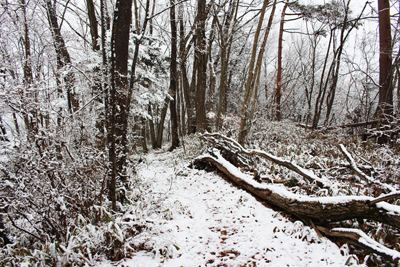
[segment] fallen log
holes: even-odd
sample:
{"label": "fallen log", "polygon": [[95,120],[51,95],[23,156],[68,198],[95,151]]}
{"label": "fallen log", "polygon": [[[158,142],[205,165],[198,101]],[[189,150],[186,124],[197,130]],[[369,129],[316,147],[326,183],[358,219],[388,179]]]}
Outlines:
{"label": "fallen log", "polygon": [[278,207],[288,213],[296,216],[306,224],[310,224],[318,233],[322,233],[329,237],[336,237],[341,238],[353,244],[368,250],[389,260],[392,260],[398,263],[400,259],[400,252],[388,248],[372,239],[360,230],[356,229],[340,228],[335,228],[330,230],[324,226],[328,225],[332,222],[355,219],[367,219],[383,223],[400,229],[400,206],[393,205],[383,201],[398,198],[400,194],[396,192],[382,197],[376,198],[364,196],[315,197],[294,194],[288,191],[283,187],[275,185],[265,185],[253,180],[252,176],[243,173],[237,168],[222,157],[218,149],[213,149],[212,153],[201,156],[194,160],[193,166],[200,166],[203,164],[212,164],[232,182],[242,189],[274,206]]}
{"label": "fallen log", "polygon": [[261,184],[253,180],[252,176],[243,173],[221,156],[219,150],[214,149],[213,153],[202,156],[198,158],[194,161],[194,165],[208,162],[215,166],[218,170],[225,174],[227,178],[241,188],[261,199],[294,215],[300,218],[306,218],[315,222],[324,223],[354,219],[365,219],[377,221],[395,227],[400,228],[400,207],[382,201],[375,203],[375,198],[364,196],[348,196],[326,197],[313,197],[295,194],[278,185]]}

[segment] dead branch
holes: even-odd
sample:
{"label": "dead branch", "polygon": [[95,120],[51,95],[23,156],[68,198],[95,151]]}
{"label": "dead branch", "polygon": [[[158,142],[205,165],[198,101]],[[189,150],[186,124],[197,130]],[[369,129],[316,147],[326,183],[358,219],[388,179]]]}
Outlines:
{"label": "dead branch", "polygon": [[[319,187],[324,187],[326,182],[325,180],[320,178],[311,171],[299,166],[296,164],[287,160],[274,156],[273,155],[260,150],[247,150],[242,147],[239,143],[232,139],[222,135],[218,133],[207,133],[203,135],[202,134],[202,138],[213,143],[217,145],[219,144],[222,148],[230,150],[234,153],[239,154],[250,156],[258,156],[264,158],[273,162],[277,164],[285,167],[297,173],[306,179],[311,183],[316,182]],[[222,139],[223,143],[218,140]]]}
{"label": "dead branch", "polygon": [[351,169],[354,170],[358,177],[362,179],[364,181],[371,184],[376,184],[378,185],[389,192],[394,192],[397,190],[392,187],[377,180],[372,177],[367,175],[358,168],[356,163],[350,154],[342,144],[340,144],[339,147],[342,152],[343,153],[350,164]]}
{"label": "dead branch", "polygon": [[318,226],[317,225],[317,229],[324,234],[329,237],[341,238],[353,244],[373,252],[389,260],[399,261],[400,257],[400,252],[388,248],[377,242],[371,238],[366,235],[365,233],[358,229],[340,228],[335,228],[330,230],[324,227]]}
{"label": "dead branch", "polygon": [[371,205],[381,202],[387,201],[393,199],[399,199],[400,197],[400,192],[396,192],[382,196],[379,197],[373,200],[369,203]]}

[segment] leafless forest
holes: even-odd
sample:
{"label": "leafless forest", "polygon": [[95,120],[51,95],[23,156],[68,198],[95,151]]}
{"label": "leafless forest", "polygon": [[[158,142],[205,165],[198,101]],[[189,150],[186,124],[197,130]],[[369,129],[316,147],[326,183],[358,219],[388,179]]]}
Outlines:
{"label": "leafless forest", "polygon": [[368,266],[398,266],[400,257],[400,210],[399,203],[400,161],[399,152],[400,114],[400,0],[353,1],[349,0],[306,1],[272,0],[0,0],[0,265],[15,266],[24,262],[37,266],[55,266],[94,265],[98,258],[120,260],[139,250],[152,250],[151,246],[135,238],[150,227],[129,206],[154,209],[146,200],[145,182],[137,175],[136,166],[144,160],[147,152],[157,150],[184,151],[185,160],[191,161],[191,167],[213,171],[277,209],[313,228],[316,232],[342,244],[349,242],[362,260],[369,254]]}

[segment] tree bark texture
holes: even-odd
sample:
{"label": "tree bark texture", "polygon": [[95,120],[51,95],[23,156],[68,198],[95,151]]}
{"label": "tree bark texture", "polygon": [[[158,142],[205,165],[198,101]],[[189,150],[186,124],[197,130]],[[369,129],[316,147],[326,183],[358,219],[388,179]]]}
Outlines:
{"label": "tree bark texture", "polygon": [[228,63],[229,65],[231,47],[233,39],[233,35],[234,27],[236,23],[236,19],[238,4],[236,0],[229,0],[229,6],[228,11],[225,15],[224,22],[222,25],[217,19],[218,31],[220,38],[220,54],[221,70],[219,88],[219,97],[217,114],[216,123],[216,131],[219,131],[221,127],[221,116],[225,115],[226,109],[226,100],[228,76]]}
{"label": "tree bark texture", "polygon": [[186,109],[187,119],[187,133],[190,134],[192,116],[193,112],[192,103],[192,94],[190,89],[190,85],[188,79],[186,65],[187,54],[185,32],[184,28],[183,15],[183,6],[179,4],[178,22],[179,20],[179,36],[180,40],[179,45],[179,57],[180,67],[179,65],[180,72],[180,76],[182,91]]}
{"label": "tree bark texture", "polygon": [[116,183],[118,176],[124,184],[125,183],[124,170],[126,158],[124,154],[123,139],[126,134],[124,131],[124,121],[127,117],[127,109],[129,104],[127,92],[128,90],[128,58],[129,36],[132,14],[131,10],[132,0],[118,0],[116,4],[116,9],[113,22],[111,46],[111,79],[110,102],[111,113],[109,119],[109,125],[110,129],[109,134],[109,146],[110,176],[108,181],[109,199],[112,203],[113,210],[116,210]]}
{"label": "tree bark texture", "polygon": [[195,52],[195,56],[197,60],[197,78],[196,97],[195,101],[196,111],[196,132],[202,132],[206,131],[207,126],[206,113],[205,101],[207,82],[207,62],[206,43],[205,26],[207,17],[206,8],[206,0],[197,0],[197,15],[196,28],[197,44]]}
{"label": "tree bark texture", "polygon": [[[26,13],[26,4],[25,0],[20,0],[21,9],[23,14],[23,21],[24,35],[23,40],[24,48],[24,52],[23,80],[26,90],[25,94],[27,97],[26,110],[28,112],[23,115],[25,124],[27,131],[27,137],[28,141],[34,141],[35,136],[38,132],[39,124],[38,126],[39,121],[37,109],[36,105],[38,96],[36,90],[29,92],[29,88],[33,82],[33,78],[31,56],[30,41],[29,32],[29,28]],[[17,120],[14,118],[15,125],[18,126]],[[16,127],[18,134],[19,136],[19,129]],[[15,116],[15,113],[12,114]]]}
{"label": "tree bark texture", "polygon": [[90,29],[92,42],[92,47],[93,51],[98,51],[100,48],[98,41],[98,36],[99,38],[98,31],[98,24],[96,16],[94,4],[93,0],[86,0],[88,16],[90,25]]}
{"label": "tree bark texture", "polygon": [[379,86],[380,84],[379,93],[378,117],[381,118],[392,115],[393,107],[392,77],[392,42],[391,33],[390,10],[390,0],[378,0],[379,22],[379,40],[380,46],[379,69]]}
{"label": "tree bark texture", "polygon": [[177,103],[176,99],[177,99],[177,57],[177,32],[175,10],[175,0],[170,1],[171,6],[170,11],[171,40],[171,54],[170,77],[170,93],[172,98],[170,102],[171,127],[172,137],[172,141],[171,145],[170,152],[179,146],[178,125],[177,109],[176,107]]}

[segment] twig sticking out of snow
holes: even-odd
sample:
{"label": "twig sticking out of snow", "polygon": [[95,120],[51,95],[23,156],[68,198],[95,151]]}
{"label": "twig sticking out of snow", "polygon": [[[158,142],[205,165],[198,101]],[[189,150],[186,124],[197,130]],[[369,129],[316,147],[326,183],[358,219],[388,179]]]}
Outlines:
{"label": "twig sticking out of snow", "polygon": [[351,167],[361,179],[368,183],[376,184],[390,192],[394,192],[397,190],[391,186],[378,181],[372,177],[367,175],[358,168],[356,163],[350,154],[346,149],[343,144],[340,144],[339,146],[341,151],[342,151],[346,158],[349,162]]}

